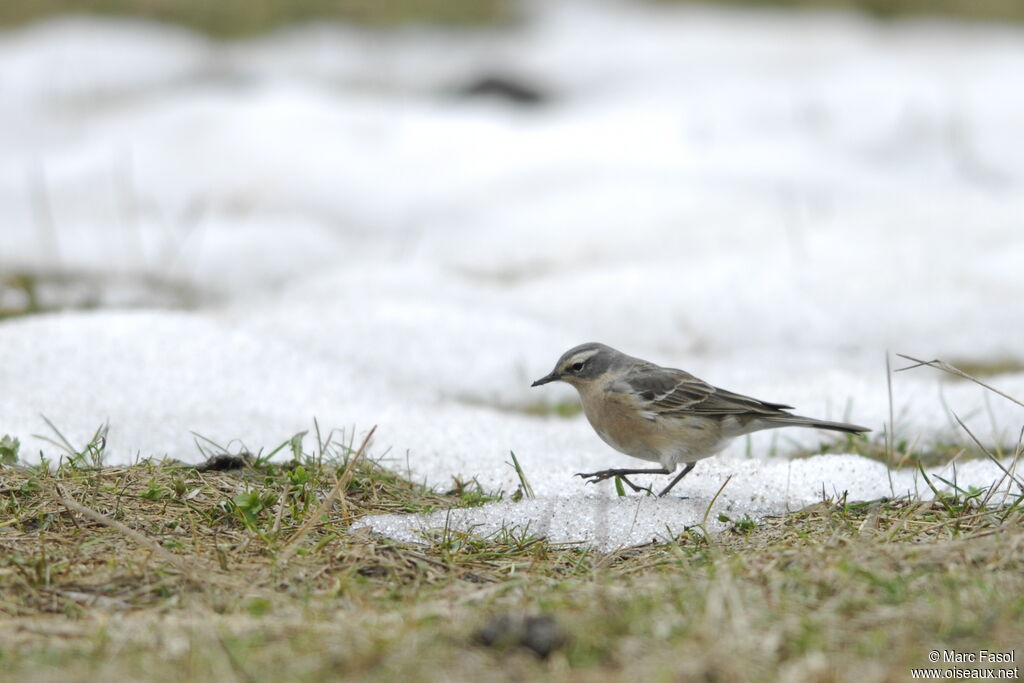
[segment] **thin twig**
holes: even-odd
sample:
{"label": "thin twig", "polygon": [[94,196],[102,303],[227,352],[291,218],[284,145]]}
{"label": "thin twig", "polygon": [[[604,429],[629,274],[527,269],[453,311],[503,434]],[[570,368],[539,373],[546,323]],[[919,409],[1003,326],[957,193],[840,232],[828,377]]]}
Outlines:
{"label": "thin twig", "polygon": [[894,465],[894,409],[892,379],[893,374],[891,364],[891,357],[889,351],[886,351],[886,366],[888,398],[889,418],[889,423],[885,433],[887,460],[888,460],[887,475],[890,486],[890,494],[895,497],[895,490],[892,472]]}
{"label": "thin twig", "polygon": [[276,536],[280,529],[284,509],[285,509],[290,491],[291,485],[291,481],[287,481],[283,492],[280,501],[270,533],[272,536]]}
{"label": "thin twig", "polygon": [[707,533],[706,524],[712,508],[715,503],[730,481],[733,476],[731,473],[722,484],[708,505],[705,511],[701,525],[705,532],[705,536]]}
{"label": "thin twig", "polygon": [[946,519],[940,522],[931,524],[915,531],[915,535],[919,536],[927,534],[936,529],[955,524],[962,525],[967,522],[994,515],[989,509],[984,511],[961,517]]}
{"label": "thin twig", "polygon": [[190,568],[180,559],[169,552],[151,539],[127,526],[68,497],[64,497],[59,501],[63,505],[96,522],[109,527],[129,538],[139,545],[151,551],[159,556],[177,569],[191,581],[195,583],[200,583]]}
{"label": "thin twig", "polygon": [[1003,397],[1019,406],[1024,407],[1024,402],[1023,402],[1004,392],[999,390],[952,365],[942,360],[923,361],[904,354],[896,354],[900,357],[913,362],[915,365],[897,369],[896,372],[900,372],[923,366],[935,368],[971,381]]}
{"label": "thin twig", "polygon": [[48,186],[46,172],[42,163],[38,163],[28,170],[29,193],[33,215],[36,225],[44,258],[47,258],[59,266],[61,259],[60,250],[52,204],[51,194]]}
{"label": "thin twig", "polygon": [[[81,530],[81,526],[79,525],[77,520],[72,512],[72,508],[68,507],[65,503],[64,507],[67,509],[70,518],[72,522],[77,529]],[[68,499],[66,495],[60,486],[61,485],[54,483],[55,487],[58,494],[61,497],[62,501]]]}
{"label": "thin twig", "polygon": [[958,423],[967,433],[982,452],[1003,471],[1005,476],[1010,478],[1021,490],[1024,494],[1024,483],[1008,470],[980,441],[954,411],[952,414]]}
{"label": "thin twig", "polygon": [[[1024,403],[1012,396],[995,388],[988,384],[944,361],[937,359],[930,361],[924,361],[905,354],[896,354],[901,357],[916,364],[914,365],[898,369],[897,372],[908,370],[924,366],[931,367],[968,380],[1006,399],[1019,406],[1024,407]],[[1004,476],[996,486],[1000,486],[1003,479],[1009,477],[1024,493],[1024,483],[1011,470],[1007,468],[987,449],[983,445],[958,415],[954,411],[950,411],[956,421],[967,433],[974,442],[990,460],[996,464],[1003,472]],[[986,495],[985,502],[987,503],[990,497]],[[1016,456],[1013,463],[1016,464]]]}
{"label": "thin twig", "polygon": [[323,501],[314,514],[310,515],[293,535],[288,539],[283,547],[279,557],[279,562],[285,562],[290,557],[297,542],[303,538],[322,516],[326,514],[336,497],[342,496],[353,474],[355,465],[364,453],[377,427],[376,424],[368,433],[355,455],[350,459],[343,473],[333,488]]}

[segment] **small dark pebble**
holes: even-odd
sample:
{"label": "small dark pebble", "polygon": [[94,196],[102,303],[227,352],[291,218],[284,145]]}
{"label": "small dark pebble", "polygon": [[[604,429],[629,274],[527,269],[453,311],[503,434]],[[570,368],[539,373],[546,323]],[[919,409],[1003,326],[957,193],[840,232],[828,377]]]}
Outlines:
{"label": "small dark pebble", "polygon": [[476,640],[485,646],[503,648],[514,646],[523,646],[541,658],[546,658],[565,643],[566,637],[556,620],[551,615],[538,615],[530,616],[501,613],[492,617],[476,634]]}
{"label": "small dark pebble", "polygon": [[242,469],[249,465],[252,460],[252,455],[246,452],[236,454],[231,454],[225,453],[214,455],[209,458],[204,462],[195,466],[196,470],[201,472],[216,471],[228,471]]}

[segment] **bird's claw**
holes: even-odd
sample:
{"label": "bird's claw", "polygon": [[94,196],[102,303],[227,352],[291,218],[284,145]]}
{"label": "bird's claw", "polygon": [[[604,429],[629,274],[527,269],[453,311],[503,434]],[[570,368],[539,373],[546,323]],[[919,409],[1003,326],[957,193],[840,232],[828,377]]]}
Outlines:
{"label": "bird's claw", "polygon": [[624,477],[621,477],[634,491],[638,493],[642,491],[647,493],[649,495],[653,496],[655,495],[652,489],[648,485],[647,487],[636,485]]}
{"label": "bird's claw", "polygon": [[588,473],[577,473],[574,475],[585,479],[587,484],[594,484],[605,480],[615,475],[606,471],[600,471],[602,472]]}
{"label": "bird's claw", "polygon": [[574,475],[585,479],[587,484],[595,484],[604,481],[613,477],[617,477],[634,491],[638,493],[642,491],[647,493],[653,496],[653,490],[649,487],[638,486],[628,479],[625,475],[613,470],[606,470],[593,473],[577,473]]}

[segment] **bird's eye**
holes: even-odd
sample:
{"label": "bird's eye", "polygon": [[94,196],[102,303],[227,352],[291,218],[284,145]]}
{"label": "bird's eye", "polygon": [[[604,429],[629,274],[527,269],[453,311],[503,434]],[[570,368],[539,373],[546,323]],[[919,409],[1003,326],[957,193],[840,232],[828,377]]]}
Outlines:
{"label": "bird's eye", "polygon": [[584,366],[584,362],[577,362],[572,364],[570,368],[572,372],[577,373],[582,370]]}

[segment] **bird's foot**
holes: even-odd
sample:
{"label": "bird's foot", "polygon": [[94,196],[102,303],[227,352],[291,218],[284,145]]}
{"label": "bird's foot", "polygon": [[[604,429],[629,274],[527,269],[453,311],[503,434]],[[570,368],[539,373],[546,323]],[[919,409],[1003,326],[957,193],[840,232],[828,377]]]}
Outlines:
{"label": "bird's foot", "polygon": [[603,481],[615,476],[622,476],[621,470],[610,469],[591,473],[576,473],[575,476],[578,476],[586,480],[586,483],[593,484]]}
{"label": "bird's foot", "polygon": [[654,494],[650,487],[639,486],[630,481],[626,475],[636,473],[630,470],[610,469],[592,473],[576,473],[576,475],[586,480],[587,484],[595,484],[614,477],[617,477],[627,485],[635,492],[645,492],[652,495]]}
{"label": "bird's foot", "polygon": [[637,485],[632,482],[624,475],[619,475],[619,479],[629,486],[634,492],[645,492],[649,495],[654,495],[654,494],[651,488]]}

